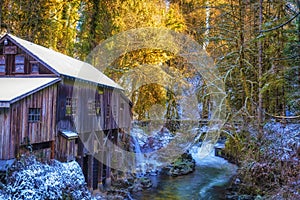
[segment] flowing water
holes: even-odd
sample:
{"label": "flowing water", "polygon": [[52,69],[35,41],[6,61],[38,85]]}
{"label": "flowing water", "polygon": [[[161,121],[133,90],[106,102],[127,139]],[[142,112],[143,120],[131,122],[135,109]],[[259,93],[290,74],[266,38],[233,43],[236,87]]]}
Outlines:
{"label": "flowing water", "polygon": [[140,145],[137,138],[136,137],[132,137],[133,144],[135,148],[134,153],[135,151],[135,156],[136,162],[135,160],[136,165],[136,169],[138,174],[138,176],[142,176],[146,172],[145,161],[144,156],[141,151]]}
{"label": "flowing water", "polygon": [[219,157],[215,157],[212,153],[205,157],[200,159],[201,156],[197,155],[197,149],[193,154],[197,164],[195,172],[184,176],[175,177],[171,177],[162,175],[150,177],[153,183],[153,187],[148,190],[141,191],[136,193],[132,195],[133,198],[139,200],[203,200],[218,200],[225,199],[225,191],[226,185],[232,176],[236,173],[237,167],[229,163],[225,160]]}

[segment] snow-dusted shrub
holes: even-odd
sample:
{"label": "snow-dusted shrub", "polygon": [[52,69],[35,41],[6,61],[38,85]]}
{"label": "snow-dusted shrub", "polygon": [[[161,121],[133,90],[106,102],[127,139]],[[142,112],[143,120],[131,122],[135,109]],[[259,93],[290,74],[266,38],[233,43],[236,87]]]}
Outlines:
{"label": "snow-dusted shrub", "polygon": [[238,192],[253,195],[259,195],[272,196],[267,199],[300,199],[299,184],[300,177],[299,173],[300,169],[300,124],[294,124],[290,123],[284,124],[273,121],[275,122],[267,122],[264,127],[264,134],[258,139],[258,132],[252,131],[244,132],[240,132],[236,140],[230,143],[234,148],[238,150],[237,158],[239,159],[240,168],[237,176],[240,181]]}
{"label": "snow-dusted shrub", "polygon": [[74,161],[66,163],[62,163],[55,160],[51,161],[47,164],[40,163],[32,155],[31,157],[23,158],[14,164],[10,170],[10,175],[8,179],[8,182],[4,187],[2,191],[0,189],[0,199],[20,199],[24,200],[35,199],[79,199],[77,200],[86,199],[91,199],[91,195],[86,186],[84,176],[78,163]]}
{"label": "snow-dusted shrub", "polygon": [[8,194],[5,194],[5,192],[6,191],[0,190],[0,200],[4,200],[5,198],[5,200],[10,198],[6,195]]}

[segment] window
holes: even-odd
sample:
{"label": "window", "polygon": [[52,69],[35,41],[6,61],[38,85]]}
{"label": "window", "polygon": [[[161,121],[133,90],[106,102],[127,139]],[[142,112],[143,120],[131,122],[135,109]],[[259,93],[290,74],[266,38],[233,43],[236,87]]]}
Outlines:
{"label": "window", "polygon": [[36,62],[31,62],[31,73],[34,74],[38,74],[39,72],[39,64]]}
{"label": "window", "polygon": [[93,115],[100,116],[101,114],[101,104],[99,100],[88,100],[88,113],[89,115]]}
{"label": "window", "polygon": [[97,88],[98,94],[102,95],[103,93],[104,95],[104,88],[99,86]]}
{"label": "window", "polygon": [[18,73],[24,73],[25,71],[25,66],[24,68],[25,64],[25,59],[24,55],[16,55],[15,58],[15,72]]}
{"label": "window", "polygon": [[5,56],[3,55],[1,56],[0,57],[0,73],[5,73],[6,71],[6,67]]}
{"label": "window", "polygon": [[41,109],[39,108],[29,108],[28,118],[28,122],[39,122],[41,119]]}
{"label": "window", "polygon": [[76,114],[77,106],[77,99],[75,98],[67,97],[66,100],[66,116],[76,115],[74,114]]}
{"label": "window", "polygon": [[110,111],[111,113],[110,106],[109,104],[107,105],[106,118],[109,118],[110,116]]}
{"label": "window", "polygon": [[117,105],[114,105],[113,108],[113,117],[116,118],[117,116]]}

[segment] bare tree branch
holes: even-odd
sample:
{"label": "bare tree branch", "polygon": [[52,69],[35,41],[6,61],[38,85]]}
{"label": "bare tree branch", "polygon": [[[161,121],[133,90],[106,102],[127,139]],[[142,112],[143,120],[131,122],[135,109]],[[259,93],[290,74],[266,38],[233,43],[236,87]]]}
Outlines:
{"label": "bare tree branch", "polygon": [[298,55],[294,55],[289,57],[277,58],[271,58],[270,60],[278,61],[285,60],[289,60],[294,59],[300,57],[299,53]]}
{"label": "bare tree branch", "polygon": [[296,18],[300,13],[299,11],[298,13],[291,18],[289,20],[284,23],[269,29],[259,31],[261,32],[259,33],[263,33],[272,31],[280,28],[288,24]]}
{"label": "bare tree branch", "polygon": [[263,109],[259,108],[258,104],[252,99],[250,99],[253,104],[266,115],[267,115],[274,118],[281,119],[300,119],[300,115],[291,116],[275,115],[267,112]]}

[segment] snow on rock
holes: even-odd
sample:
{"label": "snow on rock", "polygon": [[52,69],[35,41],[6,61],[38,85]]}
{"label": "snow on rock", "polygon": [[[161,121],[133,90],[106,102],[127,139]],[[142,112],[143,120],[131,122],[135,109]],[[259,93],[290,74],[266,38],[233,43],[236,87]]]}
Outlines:
{"label": "snow on rock", "polygon": [[148,133],[140,126],[135,124],[132,128],[131,131],[131,136],[136,137],[141,148],[142,153],[148,153],[162,148],[167,146],[174,138],[174,134],[173,134],[165,127],[159,127],[155,129],[154,128]]}
{"label": "snow on rock", "polygon": [[85,179],[80,167],[78,163],[74,161],[66,163],[62,163],[53,159],[47,165],[37,161],[32,155],[31,157],[22,158],[13,165],[9,172],[9,177],[7,181],[7,184],[0,188],[0,199],[20,199],[24,200],[35,199],[72,199],[77,200],[91,199],[91,195],[86,186]]}

